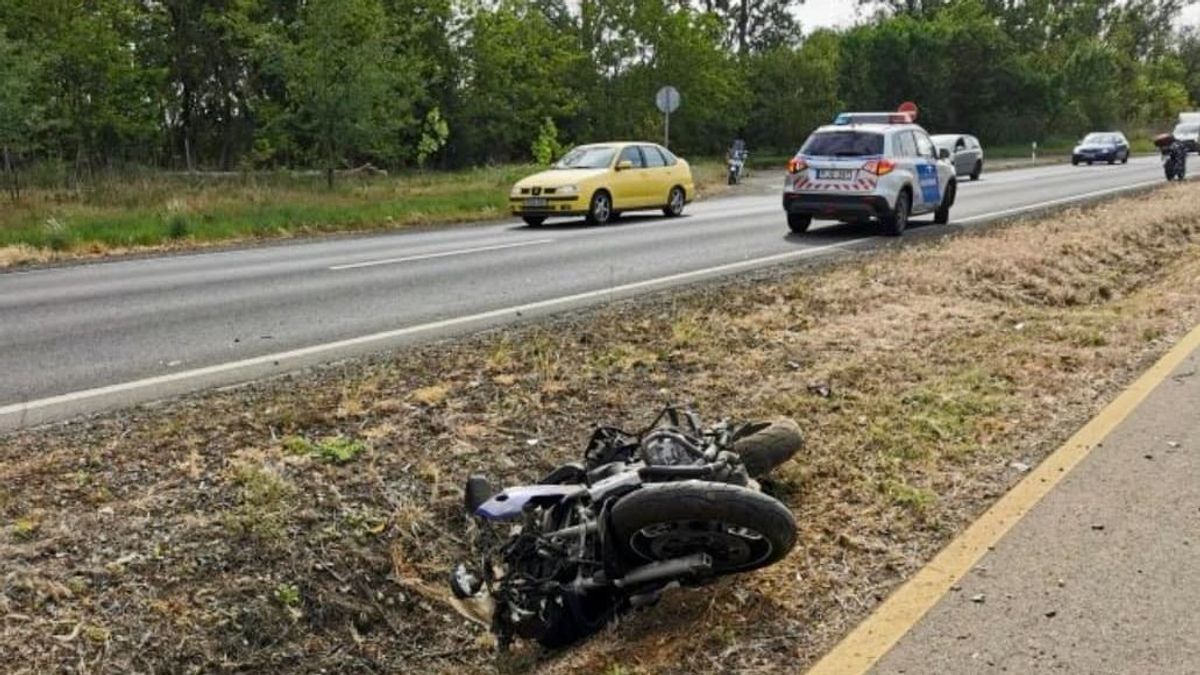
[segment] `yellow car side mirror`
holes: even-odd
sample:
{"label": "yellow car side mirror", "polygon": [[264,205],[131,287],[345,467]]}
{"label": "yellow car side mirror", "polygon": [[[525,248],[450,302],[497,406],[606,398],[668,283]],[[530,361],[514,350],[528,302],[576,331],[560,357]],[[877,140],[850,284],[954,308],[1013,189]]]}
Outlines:
{"label": "yellow car side mirror", "polygon": [[629,169],[633,168],[633,162],[630,160],[621,160],[616,166],[616,170],[620,171]]}

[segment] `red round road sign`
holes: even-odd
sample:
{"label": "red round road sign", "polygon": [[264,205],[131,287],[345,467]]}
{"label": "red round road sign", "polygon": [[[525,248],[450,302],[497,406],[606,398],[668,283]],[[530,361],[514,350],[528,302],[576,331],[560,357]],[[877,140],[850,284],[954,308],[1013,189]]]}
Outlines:
{"label": "red round road sign", "polygon": [[918,116],[918,106],[913,101],[904,101],[898,108],[898,112],[909,114],[911,120],[915,122]]}

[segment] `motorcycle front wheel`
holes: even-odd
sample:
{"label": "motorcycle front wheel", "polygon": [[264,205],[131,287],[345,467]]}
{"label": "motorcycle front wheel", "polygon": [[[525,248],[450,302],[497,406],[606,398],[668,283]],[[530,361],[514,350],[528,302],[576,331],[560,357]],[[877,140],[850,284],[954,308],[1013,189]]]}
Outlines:
{"label": "motorcycle front wheel", "polygon": [[732,450],[739,455],[749,475],[754,478],[760,478],[789,460],[804,447],[804,441],[798,423],[785,417],[769,421],[747,423],[736,432],[733,439]]}
{"label": "motorcycle front wheel", "polygon": [[629,557],[628,564],[632,567],[649,562],[667,560],[704,552],[712,558],[712,575],[743,572],[767,566],[783,558],[795,545],[797,534],[795,520],[789,509],[771,497],[751,489],[729,484],[690,480],[646,485],[619,500],[611,511],[611,522],[617,541]]}

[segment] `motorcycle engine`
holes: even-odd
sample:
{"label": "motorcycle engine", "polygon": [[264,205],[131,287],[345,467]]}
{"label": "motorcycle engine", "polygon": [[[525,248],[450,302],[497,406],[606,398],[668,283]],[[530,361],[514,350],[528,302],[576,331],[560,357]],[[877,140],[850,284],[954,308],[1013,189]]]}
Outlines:
{"label": "motorcycle engine", "polygon": [[687,439],[679,433],[664,430],[649,433],[642,441],[642,457],[647,465],[668,466],[678,466],[695,465],[703,463],[703,458],[697,456],[697,450],[691,447]]}

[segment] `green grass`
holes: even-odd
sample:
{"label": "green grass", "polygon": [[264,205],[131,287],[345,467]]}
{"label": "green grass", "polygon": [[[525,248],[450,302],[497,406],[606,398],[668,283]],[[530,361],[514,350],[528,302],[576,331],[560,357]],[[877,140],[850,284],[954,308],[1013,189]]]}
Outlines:
{"label": "green grass", "polygon": [[[488,220],[505,217],[508,190],[515,181],[539,168],[530,166],[514,165],[455,172],[427,172],[385,176],[344,178],[328,190],[319,176],[280,173],[207,176],[147,172],[100,177],[75,190],[48,186],[28,190],[19,202],[0,207],[0,249],[22,247],[28,253],[101,253],[115,249],[132,249],[167,245],[184,246],[234,240],[255,239],[349,231],[363,231]],[[699,161],[693,167],[698,186],[716,186],[724,176],[718,163]],[[22,257],[9,255],[9,262],[20,262]]]}
{"label": "green grass", "polygon": [[284,449],[291,454],[312,456],[329,463],[342,464],[350,461],[367,450],[367,446],[359,441],[339,436],[325,439],[315,443],[304,438],[295,436],[284,438],[283,445]]}

